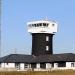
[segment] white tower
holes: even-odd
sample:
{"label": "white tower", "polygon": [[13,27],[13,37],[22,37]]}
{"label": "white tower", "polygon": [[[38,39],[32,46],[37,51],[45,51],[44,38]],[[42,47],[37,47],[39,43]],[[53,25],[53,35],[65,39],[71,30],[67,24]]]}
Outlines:
{"label": "white tower", "polygon": [[57,32],[57,28],[58,24],[54,21],[45,20],[41,20],[39,21],[35,21],[29,22],[27,23],[28,27],[28,32],[32,34],[32,55],[40,55],[49,54],[53,54],[53,50],[52,43],[53,35]]}

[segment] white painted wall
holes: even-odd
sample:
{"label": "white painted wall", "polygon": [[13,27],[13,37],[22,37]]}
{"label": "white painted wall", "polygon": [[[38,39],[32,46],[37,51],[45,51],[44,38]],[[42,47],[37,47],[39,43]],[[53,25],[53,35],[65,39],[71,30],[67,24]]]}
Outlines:
{"label": "white painted wall", "polygon": [[15,63],[1,63],[1,67],[4,68],[15,68]]}
{"label": "white painted wall", "polygon": [[[1,67],[0,68],[15,68],[16,70],[15,63],[1,63]],[[27,70],[31,68],[31,64],[28,64],[28,68],[27,68],[25,69],[24,66],[25,63],[20,63],[20,70],[25,70],[27,69]],[[37,68],[39,68],[39,64],[37,64]]]}
{"label": "white painted wall", "polygon": [[28,68],[31,68],[31,64],[28,64]]}
{"label": "white painted wall", "polygon": [[[75,62],[66,62],[66,67],[58,67],[58,63],[54,63],[54,68],[53,68],[51,63],[46,63],[46,69],[41,69],[40,67],[40,63],[38,63],[37,62],[36,67],[34,71],[46,71],[50,69],[55,70],[61,70],[70,69],[74,69],[75,71]],[[7,69],[14,68],[15,70],[15,63],[1,63],[1,68],[9,68]],[[20,69],[21,71],[30,69],[31,68],[31,64],[28,64],[28,68],[26,69],[24,69],[24,64],[26,63],[20,63]],[[71,63],[74,63],[74,67],[71,67]],[[19,70],[18,69],[18,71],[19,71]]]}
{"label": "white painted wall", "polygon": [[24,70],[24,63],[20,63],[20,69],[23,70]]}
{"label": "white painted wall", "polygon": [[66,66],[67,68],[71,67],[71,62],[66,62]]}
{"label": "white painted wall", "polygon": [[[46,21],[39,21],[29,22],[27,23],[28,27],[28,32],[33,33],[46,33],[55,34],[57,32],[57,28],[58,24],[56,22],[52,21],[48,21],[44,20]],[[43,23],[41,24],[46,23],[50,24],[48,26],[48,27],[41,26],[37,27],[31,26],[30,25],[34,24],[38,24],[39,23]],[[52,25],[53,23],[54,25],[55,26]]]}
{"label": "white painted wall", "polygon": [[72,63],[74,63],[74,68],[75,66],[75,62],[66,62],[66,67],[69,68],[70,68]]}
{"label": "white painted wall", "polygon": [[54,63],[54,68],[57,68],[58,67],[58,63]]}
{"label": "white painted wall", "polygon": [[40,63],[37,63],[36,66],[37,69],[41,68],[40,67]]}
{"label": "white painted wall", "polygon": [[46,63],[46,69],[50,69],[52,66],[52,64],[48,63]]}
{"label": "white painted wall", "polygon": [[1,63],[1,68],[4,68],[4,63]]}

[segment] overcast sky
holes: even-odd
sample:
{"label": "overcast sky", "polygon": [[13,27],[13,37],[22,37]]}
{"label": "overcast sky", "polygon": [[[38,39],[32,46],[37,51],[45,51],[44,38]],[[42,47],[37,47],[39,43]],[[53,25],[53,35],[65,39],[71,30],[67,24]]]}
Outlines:
{"label": "overcast sky", "polygon": [[53,42],[53,47],[54,51],[53,52],[57,54],[60,53],[75,53],[75,0],[2,0],[2,20],[1,18],[2,24],[1,22],[2,28],[2,40],[1,38],[2,43],[2,47],[1,52],[2,56],[10,54],[15,53],[15,49],[16,49],[16,53],[27,54],[31,54],[32,41],[31,37],[32,38],[30,34],[28,33],[27,28],[27,22],[35,20],[39,20],[47,18],[46,17],[50,20],[54,20],[58,22],[58,32],[54,35]]}

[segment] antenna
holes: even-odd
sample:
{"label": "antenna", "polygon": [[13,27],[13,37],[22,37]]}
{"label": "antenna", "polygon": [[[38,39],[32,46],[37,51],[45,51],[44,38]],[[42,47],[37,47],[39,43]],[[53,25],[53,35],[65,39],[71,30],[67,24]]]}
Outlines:
{"label": "antenna", "polygon": [[1,0],[0,1],[0,58],[1,56]]}
{"label": "antenna", "polygon": [[17,54],[17,50],[18,49],[14,48],[14,54]]}
{"label": "antenna", "polygon": [[48,18],[47,15],[45,19],[47,22]]}

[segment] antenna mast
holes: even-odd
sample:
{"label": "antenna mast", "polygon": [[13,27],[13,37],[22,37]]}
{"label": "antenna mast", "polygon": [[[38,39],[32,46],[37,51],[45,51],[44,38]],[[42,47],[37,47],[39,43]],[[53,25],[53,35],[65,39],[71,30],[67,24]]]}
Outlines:
{"label": "antenna mast", "polygon": [[14,54],[17,54],[17,48],[14,48]]}
{"label": "antenna mast", "polygon": [[1,56],[1,0],[0,1],[0,58]]}

